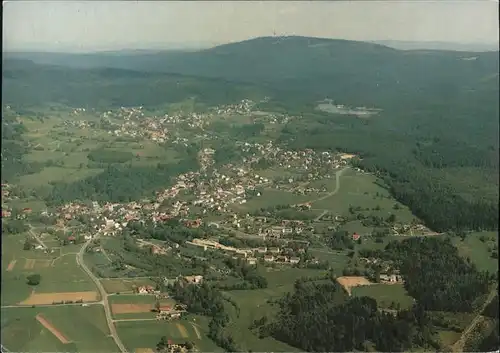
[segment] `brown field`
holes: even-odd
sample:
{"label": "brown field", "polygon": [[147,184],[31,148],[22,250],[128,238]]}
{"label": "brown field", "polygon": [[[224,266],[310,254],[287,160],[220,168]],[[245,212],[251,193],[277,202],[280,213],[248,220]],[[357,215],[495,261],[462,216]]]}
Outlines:
{"label": "brown field", "polygon": [[47,329],[57,338],[58,338],[61,343],[66,344],[70,343],[70,341],[59,331],[48,321],[40,314],[39,313],[36,317],[37,321],[39,322]]}
{"label": "brown field", "polygon": [[154,350],[150,348],[137,348],[136,350],[135,348],[135,353],[154,353]]}
{"label": "brown field", "polygon": [[183,338],[187,338],[189,337],[188,333],[186,329],[182,324],[176,323],[176,325],[180,333]]}
{"label": "brown field", "polygon": [[153,305],[151,304],[112,304],[111,306],[113,314],[121,314],[138,313],[142,313],[149,312],[153,309]]}
{"label": "brown field", "polygon": [[54,303],[52,302],[69,301],[74,301],[82,299],[84,303],[85,302],[90,302],[98,300],[98,293],[93,291],[87,291],[83,292],[64,292],[42,293],[32,293],[29,298],[19,303],[21,305],[46,305]]}
{"label": "brown field", "polygon": [[9,264],[6,270],[7,271],[11,271],[13,270],[15,265],[17,261],[18,260],[12,260]]}
{"label": "brown field", "polygon": [[340,285],[344,287],[349,295],[351,295],[351,289],[352,287],[369,285],[374,284],[364,277],[354,276],[344,276],[342,277],[338,277],[337,280]]}
{"label": "brown field", "polygon": [[29,270],[34,268],[36,261],[35,259],[26,259],[25,266],[24,264],[24,269],[28,269]]}

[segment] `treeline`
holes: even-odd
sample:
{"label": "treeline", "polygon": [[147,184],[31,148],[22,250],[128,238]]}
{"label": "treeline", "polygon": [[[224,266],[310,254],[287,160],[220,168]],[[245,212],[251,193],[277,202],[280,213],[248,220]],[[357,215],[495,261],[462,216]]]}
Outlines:
{"label": "treeline", "polygon": [[[355,298],[348,300],[342,288],[336,283],[297,282],[293,293],[286,294],[279,302],[279,312],[271,323],[260,327],[261,335],[269,334],[281,341],[305,351],[316,352],[380,351],[385,352],[405,351],[417,347],[438,349],[439,345],[432,338],[433,331],[429,329],[429,319],[421,307],[416,306],[409,310],[401,311],[396,314],[381,312],[378,308],[377,303],[374,299],[366,297]],[[264,323],[268,320],[260,320]]]}
{"label": "treeline", "polygon": [[262,95],[262,90],[256,88],[251,85],[229,82],[223,79],[207,79],[178,75],[156,73],[152,75],[144,72],[137,72],[126,70],[117,70],[108,68],[98,69],[79,69],[41,65],[30,63],[24,64],[14,60],[12,65],[5,65],[3,74],[4,78],[3,102],[15,106],[33,106],[42,105],[48,102],[59,103],[75,107],[98,108],[107,109],[111,107],[132,106],[160,106],[166,103],[176,103],[184,100],[188,97],[194,96],[211,106],[221,104],[225,104]]}
{"label": "treeline", "polygon": [[331,234],[331,235],[327,237],[326,241],[329,247],[330,247],[335,250],[355,249],[354,248],[354,242],[352,238],[347,231],[336,231]]}
{"label": "treeline", "polygon": [[121,202],[128,202],[136,200],[146,196],[152,195],[155,190],[168,187],[174,178],[180,174],[197,169],[199,164],[196,158],[186,158],[177,163],[165,164],[159,164],[155,167],[137,167],[126,165],[109,165],[104,171],[97,175],[93,176],[71,183],[58,182],[54,183],[51,193],[47,196],[46,201],[50,204],[55,204],[78,200],[87,200]]}
{"label": "treeline", "polygon": [[1,163],[2,171],[1,175],[2,182],[8,182],[17,177],[23,175],[36,173],[43,169],[43,165],[40,163],[24,161],[23,157],[28,151],[28,146],[23,140],[21,135],[27,131],[25,126],[17,121],[13,112],[2,113],[2,126],[1,133],[2,137],[1,152]]}
{"label": "treeline", "polygon": [[[403,107],[396,103],[390,110],[368,120],[360,119],[352,116],[342,117],[320,113],[303,113],[307,118],[307,124],[303,119],[293,120],[283,128],[279,141],[292,149],[302,150],[306,148],[347,152],[359,154],[360,159],[354,161],[356,165],[383,178],[391,193],[396,199],[406,205],[432,229],[439,231],[454,230],[492,230],[498,228],[498,203],[489,190],[496,192],[494,186],[498,173],[498,143],[494,132],[498,130],[497,116],[498,94],[496,98],[488,96],[482,104],[490,104],[484,108],[478,107],[468,108],[454,100],[450,101],[454,115],[447,111],[444,117],[436,118],[445,109],[441,104],[423,111],[414,106]],[[460,172],[460,168],[466,168],[459,182],[445,177],[443,168],[455,168],[454,175]],[[484,110],[479,122],[472,126],[467,119],[468,113],[473,115],[474,109]],[[471,191],[468,185],[478,183],[490,186],[483,191]],[[478,175],[492,175],[487,178],[473,177],[471,171]],[[403,109],[408,112],[408,116],[402,117],[399,112]],[[453,131],[448,128],[453,123]]]}
{"label": "treeline", "polygon": [[188,228],[177,219],[170,219],[162,222],[154,223],[150,220],[144,222],[130,221],[125,229],[126,233],[142,239],[149,239],[151,238],[164,241],[168,240],[175,243],[183,243],[187,240],[191,240],[195,238],[210,236],[211,232],[211,229],[199,228]]}
{"label": "treeline", "polygon": [[126,151],[108,150],[109,149],[100,148],[92,151],[88,153],[87,158],[93,162],[104,163],[124,163],[133,159],[134,155],[130,152]]}
{"label": "treeline", "polygon": [[449,238],[418,237],[398,241],[394,241],[388,244],[383,251],[377,250],[360,250],[360,256],[378,258],[393,262],[395,267],[399,269],[404,279],[406,291],[426,310],[460,312],[473,312],[477,300],[488,291],[491,278],[490,274],[478,271],[474,265],[459,256],[458,251]]}
{"label": "treeline", "polygon": [[227,258],[224,262],[238,277],[242,279],[242,282],[239,283],[232,286],[220,286],[218,287],[224,290],[235,290],[258,289],[267,288],[268,283],[266,278],[259,274],[257,268],[248,264],[245,260],[241,259],[237,259]]}

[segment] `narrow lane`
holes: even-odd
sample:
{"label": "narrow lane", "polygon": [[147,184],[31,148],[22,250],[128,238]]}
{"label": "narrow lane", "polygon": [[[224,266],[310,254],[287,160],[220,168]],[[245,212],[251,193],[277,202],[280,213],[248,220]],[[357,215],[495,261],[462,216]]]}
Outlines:
{"label": "narrow lane", "polygon": [[[86,265],[83,259],[83,255],[85,251],[93,239],[89,239],[82,247],[78,253],[76,257],[77,264],[83,269],[96,285],[99,290],[101,297],[102,303],[104,307],[106,318],[110,333],[114,340],[117,346],[122,353],[126,353],[127,351],[120,338],[117,333],[113,320],[110,308],[108,301],[108,296],[104,288],[97,277],[96,277]],[[95,235],[95,239],[97,239],[99,235]]]}

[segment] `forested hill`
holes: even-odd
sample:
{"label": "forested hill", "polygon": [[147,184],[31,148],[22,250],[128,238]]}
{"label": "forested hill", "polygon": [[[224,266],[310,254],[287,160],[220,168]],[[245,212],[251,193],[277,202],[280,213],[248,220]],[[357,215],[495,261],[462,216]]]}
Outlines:
{"label": "forested hill", "polygon": [[[357,89],[365,92],[376,89],[383,90],[414,92],[437,85],[449,87],[457,84],[461,87],[478,79],[498,72],[498,54],[494,52],[478,53],[435,51],[400,51],[376,44],[341,40],[299,37],[263,37],[236,43],[228,44],[209,49],[193,52],[171,51],[118,55],[114,53],[79,54],[35,53],[5,53],[5,58],[19,58],[30,59],[37,63],[59,65],[82,68],[108,67],[144,71],[162,72],[272,85],[274,87],[291,87],[283,84],[299,80],[307,83],[308,92],[313,91],[323,97],[346,90]],[[327,87],[331,88],[332,92],[324,92]]]}

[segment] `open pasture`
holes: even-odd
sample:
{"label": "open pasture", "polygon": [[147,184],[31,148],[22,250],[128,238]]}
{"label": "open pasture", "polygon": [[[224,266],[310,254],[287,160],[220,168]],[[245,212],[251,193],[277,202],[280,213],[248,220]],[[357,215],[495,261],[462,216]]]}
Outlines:
{"label": "open pasture", "polygon": [[498,232],[475,232],[467,235],[463,241],[458,237],[453,238],[454,245],[458,248],[459,254],[465,258],[470,258],[471,262],[477,266],[479,270],[488,271],[494,273],[498,271],[498,260],[492,257],[490,250],[496,246],[498,250]]}
{"label": "open pasture", "polygon": [[124,279],[114,279],[108,278],[110,279],[102,279],[100,280],[103,286],[107,293],[126,293],[134,291],[134,286],[136,287],[148,285],[154,285],[154,282],[148,278],[142,278],[134,279],[136,278]]}
{"label": "open pasture", "polygon": [[110,335],[106,322],[103,307],[95,305],[87,307],[75,306],[65,306],[34,308],[16,308],[2,309],[2,344],[11,351],[20,352],[105,352],[118,351]]}
{"label": "open pasture", "polygon": [[[265,189],[260,197],[255,197],[249,200],[244,204],[239,204],[233,205],[234,208],[239,210],[246,211],[250,211],[257,210],[261,208],[266,208],[281,205],[291,205],[303,203],[318,197],[318,194],[300,195],[295,194],[291,192],[281,190],[271,189]],[[321,212],[317,213],[320,214]]]}
{"label": "open pasture", "polygon": [[[29,299],[33,291],[38,294],[68,292],[92,292],[96,290],[95,286],[81,268],[79,268],[76,262],[76,253],[72,253],[61,255],[57,252],[51,254],[47,254],[39,250],[22,250],[25,238],[22,236],[11,236],[2,238],[3,246],[5,251],[2,257],[2,305],[12,305]],[[27,284],[27,276],[32,274],[38,274],[41,276],[40,283],[34,287]],[[52,304],[51,300],[48,304]]]}
{"label": "open pasture", "polygon": [[372,284],[374,285],[359,286],[352,288],[351,292],[354,297],[358,297],[365,296],[370,297],[376,300],[380,308],[388,308],[395,309],[398,305],[402,309],[407,309],[411,307],[414,301],[413,298],[408,295],[402,284]]}
{"label": "open pasture", "polygon": [[222,350],[205,336],[205,330],[200,327],[193,319],[188,317],[188,319],[178,320],[169,322],[167,321],[158,321],[154,320],[148,321],[120,321],[116,322],[117,330],[125,346],[129,352],[133,352],[146,349],[155,349],[156,345],[164,335],[174,343],[182,343],[189,341],[195,344],[199,351],[203,351],[218,352]]}
{"label": "open pasture", "polygon": [[[390,196],[388,190],[376,184],[377,178],[371,175],[359,173],[350,169],[342,173],[340,180],[340,185],[337,193],[329,197],[312,202],[312,208],[329,210],[338,215],[343,215],[347,214],[350,206],[356,207],[360,206],[364,209],[368,208],[371,212],[373,208],[379,206],[381,210],[377,212],[381,215],[388,215],[393,212],[399,221],[411,221],[414,217],[406,206],[399,203]],[[394,211],[393,207],[397,203],[400,209]]]}

